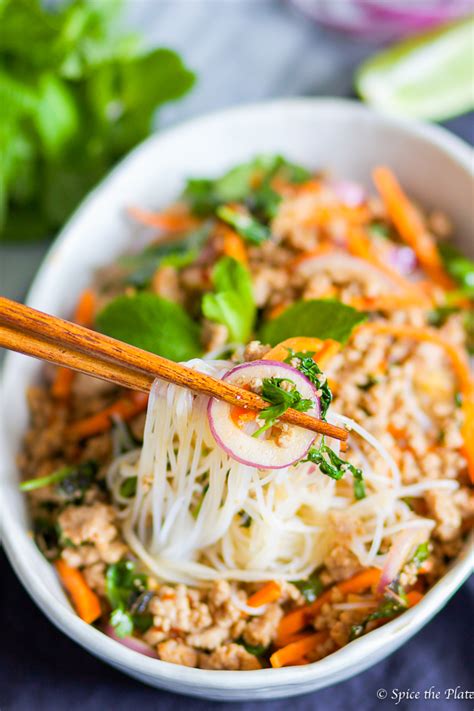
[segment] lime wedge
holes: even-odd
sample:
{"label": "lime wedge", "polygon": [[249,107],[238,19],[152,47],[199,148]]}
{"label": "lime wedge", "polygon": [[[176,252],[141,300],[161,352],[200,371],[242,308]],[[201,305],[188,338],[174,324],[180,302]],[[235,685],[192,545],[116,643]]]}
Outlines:
{"label": "lime wedge", "polygon": [[370,58],[361,65],[356,74],[355,85],[360,96],[368,103],[387,112],[409,117],[432,120],[444,120],[468,111],[474,108],[474,15],[467,19],[404,41]]}

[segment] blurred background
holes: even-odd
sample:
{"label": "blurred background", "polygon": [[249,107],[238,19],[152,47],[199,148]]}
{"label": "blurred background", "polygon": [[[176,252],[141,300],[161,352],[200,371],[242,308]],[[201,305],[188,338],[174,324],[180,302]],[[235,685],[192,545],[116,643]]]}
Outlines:
{"label": "blurred background", "polygon": [[466,18],[474,9],[473,0],[124,0],[48,0],[0,0],[0,292],[18,299],[22,298],[49,243],[78,203],[119,158],[153,130],[160,130],[194,116],[233,105],[284,96],[359,96],[382,109],[409,116],[438,120],[472,143],[474,139],[473,114],[457,118],[474,107],[474,33],[472,21]]}

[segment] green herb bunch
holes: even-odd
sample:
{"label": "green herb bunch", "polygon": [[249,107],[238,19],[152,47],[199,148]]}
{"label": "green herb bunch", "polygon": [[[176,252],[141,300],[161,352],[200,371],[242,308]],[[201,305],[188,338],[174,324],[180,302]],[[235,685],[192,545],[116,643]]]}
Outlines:
{"label": "green herb bunch", "polygon": [[176,53],[168,49],[141,50],[137,36],[122,33],[118,26],[121,4],[119,0],[76,0],[45,6],[38,0],[0,0],[0,104],[3,108],[0,129],[0,238],[29,240],[48,236],[60,226],[87,191],[99,180],[113,163],[149,133],[155,109],[166,102],[181,97],[193,85],[194,77]]}

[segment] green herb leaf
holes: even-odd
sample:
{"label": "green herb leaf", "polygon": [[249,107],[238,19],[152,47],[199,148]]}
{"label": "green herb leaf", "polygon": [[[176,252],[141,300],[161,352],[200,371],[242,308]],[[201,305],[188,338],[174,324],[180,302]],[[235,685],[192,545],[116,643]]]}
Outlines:
{"label": "green herb leaf", "polygon": [[132,476],[125,479],[122,483],[119,490],[120,495],[126,498],[130,498],[136,496],[137,486],[137,476]]}
{"label": "green herb leaf", "polygon": [[313,573],[308,578],[301,580],[291,581],[293,585],[295,585],[304,597],[307,603],[312,603],[321,595],[324,590],[324,586],[318,573]]}
{"label": "green herb leaf", "polygon": [[364,633],[369,622],[379,619],[386,618],[392,618],[406,610],[407,605],[404,601],[404,597],[401,592],[398,596],[402,598],[402,602],[391,597],[387,596],[377,609],[377,610],[367,616],[362,623],[352,626],[349,638],[351,641],[359,637]]}
{"label": "green herb leaf", "polygon": [[250,215],[228,206],[221,206],[216,211],[217,216],[222,220],[233,227],[237,232],[241,236],[254,245],[259,245],[271,236],[269,229]]}
{"label": "green herb leaf", "polygon": [[366,319],[365,314],[336,300],[310,300],[306,301],[298,301],[287,309],[279,316],[265,323],[260,330],[260,340],[264,343],[275,345],[286,339],[297,336],[314,337],[322,339],[331,339],[344,343],[348,340],[354,327]]}
{"label": "green herb leaf", "polygon": [[430,545],[428,541],[427,541],[418,545],[412,558],[410,562],[415,564],[417,568],[421,567],[422,563],[429,557],[430,551]]}
{"label": "green herb leaf", "polygon": [[[290,379],[284,378],[271,377],[271,378],[263,378],[262,385],[261,397],[272,404],[268,407],[261,410],[258,414],[259,419],[263,419],[266,423],[251,435],[256,437],[273,426],[281,415],[290,408],[296,409],[301,412],[306,412],[314,406],[313,400],[307,399],[303,399],[297,389],[295,384]],[[292,388],[289,390],[283,388],[281,383],[290,383]]]}
{"label": "green herb leaf", "polygon": [[294,366],[308,378],[317,388],[320,393],[319,397],[321,410],[320,415],[321,419],[325,419],[328,409],[332,401],[332,394],[327,381],[319,367],[312,357],[315,353],[303,352],[296,352],[289,348],[289,354],[284,362],[293,365],[296,360],[297,364]]}
{"label": "green herb leaf", "polygon": [[181,306],[150,293],[142,292],[131,296],[119,296],[104,308],[96,317],[96,326],[105,334],[175,361],[187,360],[199,356],[202,352],[200,341],[200,328],[188,315]]}
{"label": "green herb leaf", "polygon": [[115,608],[117,609],[113,610],[110,616],[110,622],[112,626],[115,630],[117,636],[123,638],[129,636],[133,633],[134,625],[132,617],[129,613],[124,610],[120,608]]}
{"label": "green herb leaf", "polygon": [[98,467],[96,462],[92,461],[88,461],[77,465],[65,466],[43,477],[30,479],[22,482],[19,487],[22,492],[27,492],[48,486],[57,485],[58,492],[68,499],[73,499],[82,496],[89,487],[95,478]]}
{"label": "green herb leaf", "polygon": [[243,638],[239,638],[236,642],[245,648],[247,652],[257,657],[263,656],[266,652],[268,648],[262,645],[251,645],[246,642]]}
{"label": "green herb leaf", "polygon": [[202,302],[202,310],[205,317],[212,321],[223,324],[228,328],[229,340],[245,344],[250,338],[254,325],[256,314],[256,308],[253,296],[251,277],[247,269],[233,258],[226,257],[219,260],[214,267],[212,274],[212,281],[214,288],[214,293],[205,293]]}
{"label": "green herb leaf", "polygon": [[365,498],[366,494],[362,470],[341,458],[328,446],[324,442],[324,437],[319,447],[312,447],[307,454],[305,461],[310,461],[317,464],[322,473],[336,480],[341,480],[347,471],[352,474],[354,481],[354,496],[357,500]]}
{"label": "green herb leaf", "polygon": [[[147,576],[136,572],[135,565],[132,561],[126,560],[108,566],[106,573],[106,594],[112,608],[110,621],[118,636],[123,637],[131,635],[135,627],[141,630],[146,629],[150,622],[150,616],[146,614],[136,614],[137,602],[143,599],[147,589]],[[148,599],[146,596],[144,605],[139,606],[139,610],[144,612],[148,603]]]}
{"label": "green herb leaf", "polygon": [[446,269],[450,275],[458,284],[463,294],[474,299],[474,261],[464,255],[452,244],[445,242],[438,243],[438,249]]}

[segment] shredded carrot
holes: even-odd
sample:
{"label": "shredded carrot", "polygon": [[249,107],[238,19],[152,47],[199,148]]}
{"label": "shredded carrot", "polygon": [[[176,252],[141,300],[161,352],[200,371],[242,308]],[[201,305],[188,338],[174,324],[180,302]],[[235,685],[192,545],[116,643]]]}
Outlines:
{"label": "shredded carrot", "polygon": [[417,590],[413,590],[409,592],[408,592],[406,596],[407,603],[410,608],[418,604],[424,596],[423,593]]}
{"label": "shredded carrot", "polygon": [[323,605],[331,600],[332,591],[336,589],[340,591],[343,595],[351,593],[359,593],[376,585],[380,578],[381,571],[377,568],[368,568],[350,578],[335,585],[324,592],[313,602],[306,606],[298,608],[290,612],[282,618],[278,630],[277,639],[279,644],[285,643],[289,636],[303,629],[319,611]]}
{"label": "shredded carrot", "polygon": [[87,584],[81,572],[75,568],[70,567],[60,558],[55,563],[55,567],[58,573],[62,583],[67,591],[78,614],[86,623],[90,624],[96,620],[101,614],[101,609],[99,597],[96,594]]}
{"label": "shredded carrot", "polygon": [[83,439],[89,437],[108,431],[112,424],[112,416],[115,415],[126,421],[129,420],[146,409],[148,401],[148,395],[140,392],[133,392],[132,394],[121,398],[111,405],[98,413],[72,423],[68,429],[68,435],[73,439]]}
{"label": "shredded carrot", "polygon": [[470,478],[474,483],[474,380],[470,373],[468,361],[458,348],[444,339],[439,333],[427,327],[423,328],[405,325],[401,325],[384,322],[363,323],[357,330],[367,329],[373,332],[432,343],[442,348],[449,359],[457,378],[462,398],[462,409],[464,420],[461,429],[463,440],[463,451],[467,461]]}
{"label": "shredded carrot", "polygon": [[[96,294],[90,289],[86,289],[82,293],[79,299],[74,315],[73,320],[80,325],[89,327],[93,321],[96,304]],[[73,370],[59,366],[56,371],[55,378],[51,387],[51,393],[54,398],[58,400],[67,400],[70,396],[75,373]]]}
{"label": "shredded carrot", "polygon": [[273,668],[279,668],[285,666],[291,665],[295,662],[299,662],[299,660],[307,654],[313,651],[322,643],[327,640],[328,632],[317,632],[313,634],[306,635],[300,640],[290,643],[273,653],[270,658],[270,662]]}
{"label": "shredded carrot", "polygon": [[323,345],[319,351],[312,357],[322,369],[327,365],[334,355],[339,352],[341,348],[341,344],[334,340],[330,339],[326,339]]}
{"label": "shredded carrot", "polygon": [[258,607],[278,600],[281,594],[281,585],[275,581],[270,581],[253,594],[247,599],[247,605],[251,607]]}
{"label": "shredded carrot", "polygon": [[373,180],[382,198],[388,213],[400,236],[414,251],[419,262],[434,281],[444,288],[453,289],[453,282],[445,272],[440,255],[436,247],[436,242],[427,229],[421,217],[401,187],[396,177],[388,167],[380,166],[373,171]]}
{"label": "shredded carrot", "polygon": [[170,232],[182,232],[193,228],[197,225],[197,220],[187,212],[183,211],[173,210],[165,211],[157,213],[150,212],[136,207],[129,207],[128,212],[137,221],[147,226],[154,227],[158,229]]}
{"label": "shredded carrot", "polygon": [[245,266],[248,264],[248,256],[246,247],[243,239],[232,229],[229,228],[224,230],[223,235],[223,251],[226,256],[231,257]]}

